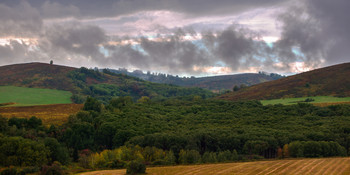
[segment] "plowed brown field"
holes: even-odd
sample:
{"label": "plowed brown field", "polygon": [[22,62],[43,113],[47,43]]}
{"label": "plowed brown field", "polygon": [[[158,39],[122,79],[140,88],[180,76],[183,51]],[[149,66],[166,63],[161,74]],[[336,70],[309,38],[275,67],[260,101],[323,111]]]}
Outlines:
{"label": "plowed brown field", "polygon": [[4,117],[10,118],[12,117],[29,118],[33,116],[35,116],[41,119],[42,120],[44,125],[56,124],[60,125],[67,121],[68,117],[73,114],[77,113],[78,111],[82,109],[83,105],[81,104],[56,104],[54,105],[43,105],[33,106],[11,107],[0,107],[0,114]]}
{"label": "plowed brown field", "polygon": [[[316,159],[295,159],[285,160],[263,161],[252,162],[236,163],[214,164],[180,166],[158,167],[151,167],[146,170],[147,175],[234,175],[238,174],[259,175],[273,174],[294,175],[305,175],[309,174],[320,175],[335,175],[350,174],[350,158],[318,158]],[[82,175],[124,175],[126,172],[125,168],[121,170],[112,170],[96,171],[92,172],[82,173]]]}

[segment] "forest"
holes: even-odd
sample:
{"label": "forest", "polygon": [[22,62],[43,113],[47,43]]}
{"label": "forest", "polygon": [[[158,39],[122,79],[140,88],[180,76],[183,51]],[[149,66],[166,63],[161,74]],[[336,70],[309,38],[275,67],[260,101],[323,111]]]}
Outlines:
{"label": "forest", "polygon": [[[142,97],[135,102],[132,97],[127,97],[112,98],[106,105],[95,98],[87,97],[83,110],[74,115],[70,116],[68,121],[62,125],[45,126],[40,119],[33,117],[29,119],[0,117],[0,155],[1,159],[0,166],[9,168],[5,171],[14,171],[27,173],[41,171],[42,174],[56,172],[64,173],[71,169],[77,169],[81,171],[93,169],[124,168],[133,162],[140,162],[144,165],[168,165],[244,161],[252,159],[262,159],[296,157],[322,157],[347,156],[350,145],[350,105],[342,105],[319,107],[304,103],[299,103],[295,105],[270,105],[264,106],[258,101],[246,101],[236,102],[208,99],[197,96],[176,97],[167,99],[151,99],[147,97]],[[9,166],[20,167],[15,170]]]}

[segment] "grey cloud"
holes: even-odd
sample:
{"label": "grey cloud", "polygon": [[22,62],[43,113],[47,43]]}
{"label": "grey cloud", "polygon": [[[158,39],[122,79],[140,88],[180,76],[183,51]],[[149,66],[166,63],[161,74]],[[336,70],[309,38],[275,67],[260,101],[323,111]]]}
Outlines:
{"label": "grey cloud", "polygon": [[[324,0],[309,0],[302,2],[301,0],[302,5],[295,6],[279,17],[283,25],[282,29],[281,38],[275,45],[275,51],[278,53],[279,59],[282,63],[288,63],[298,60],[305,61],[308,66],[317,67],[324,65],[334,64],[349,61],[350,50],[349,52],[350,38],[349,32],[350,30],[350,24],[348,19],[350,6],[350,1],[344,0],[336,0],[332,1]],[[296,54],[293,50],[293,47],[298,47],[303,55]],[[322,60],[326,61],[323,65]]]}
{"label": "grey cloud", "polygon": [[41,7],[40,9],[43,17],[46,18],[55,18],[74,17],[78,17],[80,16],[80,12],[79,8],[73,5],[69,5],[65,6],[56,2],[45,1]]}
{"label": "grey cloud", "polygon": [[[192,15],[216,15],[237,13],[251,8],[272,6],[289,0],[218,0],[212,1],[214,0],[103,0],[103,2],[94,0],[62,0],[58,1],[40,0],[32,0],[28,1],[33,7],[39,9],[43,15],[44,18],[53,18],[58,17],[53,14],[56,14],[62,17],[67,16],[76,15],[79,17],[91,18],[98,17],[109,17],[132,13],[140,11],[155,10],[168,10],[186,13]],[[22,1],[20,0],[3,0],[2,3],[11,6]],[[61,13],[57,14],[56,12],[69,12],[67,13]],[[49,11],[51,8],[52,12]]]}
{"label": "grey cloud", "polygon": [[42,26],[43,23],[40,16],[39,12],[34,8],[30,6],[31,5],[24,1],[20,1],[22,2],[12,7],[7,6],[2,4],[0,4],[0,36],[11,36],[30,37],[35,36],[41,32]]}
{"label": "grey cloud", "polygon": [[77,23],[70,23],[62,25],[54,25],[47,28],[45,33],[41,38],[39,44],[39,48],[41,48],[44,52],[53,53],[59,52],[63,51],[73,55],[78,54],[82,55],[88,58],[98,59],[104,57],[99,50],[101,44],[107,41],[107,37],[102,29],[96,26],[84,25]]}
{"label": "grey cloud", "polygon": [[[247,30],[232,27],[216,33],[210,32],[202,33],[204,39],[195,41],[183,40],[183,37],[188,36],[197,36],[197,33],[192,30],[180,29],[174,32],[174,35],[162,38],[156,41],[153,41],[147,38],[141,38],[140,41],[139,49],[135,49],[132,45],[104,46],[113,54],[100,62],[107,62],[104,60],[108,60],[108,64],[123,67],[136,67],[145,70],[161,70],[166,72],[175,74],[188,73],[195,75],[203,73],[200,67],[209,67],[215,65],[220,61],[234,70],[247,68],[250,66],[260,66],[261,62],[257,57],[266,55],[265,52],[268,47],[264,42],[253,41],[254,34]],[[200,68],[195,70],[194,67]]]}

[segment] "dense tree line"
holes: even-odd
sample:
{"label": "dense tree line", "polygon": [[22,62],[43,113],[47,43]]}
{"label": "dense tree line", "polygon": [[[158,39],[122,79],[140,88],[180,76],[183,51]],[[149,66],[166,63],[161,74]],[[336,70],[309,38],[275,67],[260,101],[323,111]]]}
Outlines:
{"label": "dense tree line", "polygon": [[166,165],[226,162],[250,159],[285,157],[315,157],[346,156],[350,146],[350,105],[340,105],[325,107],[318,107],[303,102],[296,105],[274,105],[264,106],[258,101],[233,102],[210,99],[204,99],[200,96],[191,96],[156,100],[145,97],[141,97],[136,103],[132,97],[125,96],[111,99],[108,103],[103,103],[94,98],[87,97],[83,110],[74,115],[70,116],[67,122],[60,126],[44,126],[39,118],[33,117],[29,119],[15,118],[8,119],[0,117],[0,154],[3,158],[0,162],[0,166],[29,166],[38,167],[42,172],[61,171],[60,166],[68,165],[72,162],[79,162],[80,167],[97,169],[102,168],[125,168],[131,161],[137,161],[150,165]]}
{"label": "dense tree line", "polygon": [[90,96],[95,98],[106,104],[114,97],[119,97],[130,96],[135,101],[143,96],[146,96],[152,99],[162,99],[170,97],[178,97],[192,95],[198,95],[204,98],[211,97],[214,95],[210,91],[199,88],[186,88],[173,85],[163,84],[154,83],[145,81],[138,78],[133,77],[122,74],[116,74],[107,70],[100,72],[99,70],[95,70],[89,69],[83,67],[81,68],[70,72],[68,76],[71,78],[75,85],[75,90],[72,97],[73,102],[78,103],[82,103],[86,100],[86,96]]}

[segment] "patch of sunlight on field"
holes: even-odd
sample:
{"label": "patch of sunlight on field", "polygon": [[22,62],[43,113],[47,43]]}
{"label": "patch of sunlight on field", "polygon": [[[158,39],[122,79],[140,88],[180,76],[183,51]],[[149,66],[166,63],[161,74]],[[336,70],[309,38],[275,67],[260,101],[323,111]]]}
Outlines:
{"label": "patch of sunlight on field", "polygon": [[72,93],[68,91],[56,90],[52,89],[30,88],[23,87],[7,86],[0,86],[0,104],[9,103],[16,103],[12,105],[6,105],[9,106],[32,106],[36,105],[57,104],[67,104],[72,103],[70,98],[72,95]]}
{"label": "patch of sunlight on field", "polygon": [[[240,174],[255,175],[276,174],[293,175],[297,174],[300,175],[315,174],[313,175],[330,174],[335,174],[339,175],[346,174],[350,174],[350,158],[344,157],[346,158],[332,158],[298,159],[273,160],[269,161],[246,162],[234,163],[214,164],[192,165],[188,165],[160,167],[150,167],[146,169],[147,175],[209,175],[207,174],[223,175]],[[106,175],[110,174],[119,175],[124,175],[126,172],[125,168],[120,170],[106,170],[81,173],[81,175]]]}
{"label": "patch of sunlight on field", "polygon": [[350,102],[350,97],[341,97],[323,96],[317,96],[315,97],[309,97],[291,98],[278,99],[266,100],[261,100],[261,103],[264,105],[271,105],[278,104],[289,105],[296,104],[300,102],[304,102],[307,98],[311,98],[315,100],[316,101],[308,102],[313,104],[322,103],[331,103],[336,104],[334,103]]}

